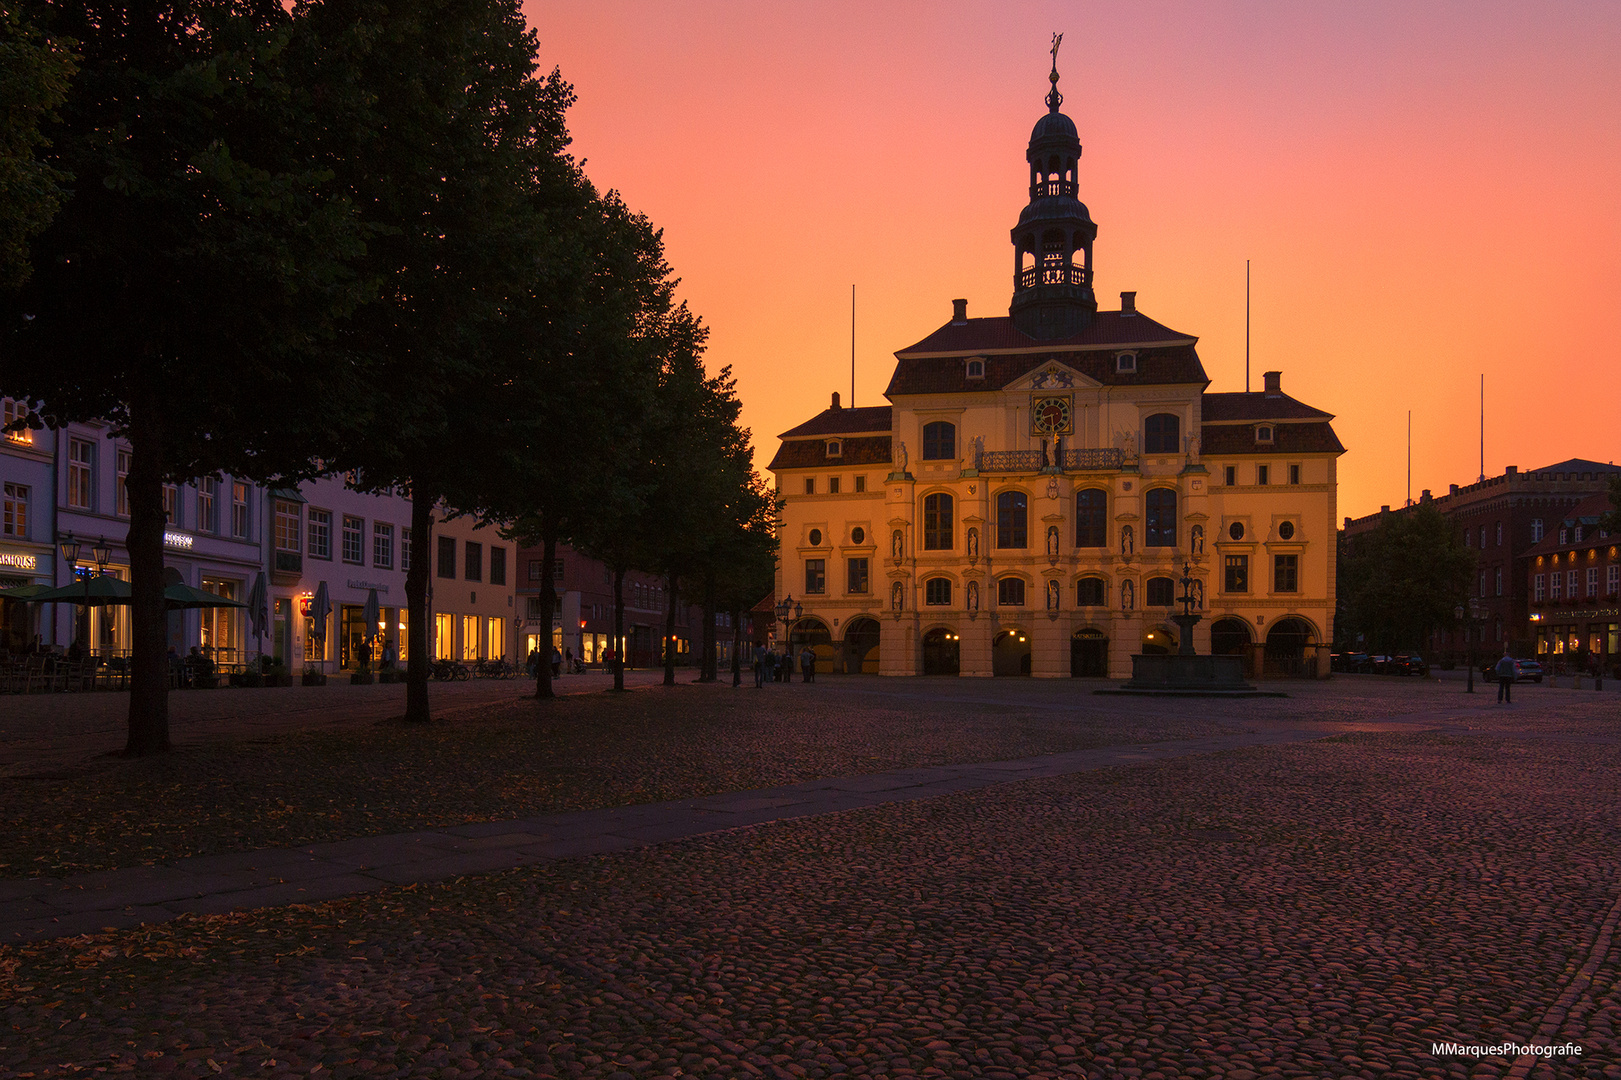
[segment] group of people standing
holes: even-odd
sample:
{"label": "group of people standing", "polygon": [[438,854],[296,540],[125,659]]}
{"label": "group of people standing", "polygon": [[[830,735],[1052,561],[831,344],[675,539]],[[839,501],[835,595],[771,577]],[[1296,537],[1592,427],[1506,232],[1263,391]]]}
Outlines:
{"label": "group of people standing", "polygon": [[[768,649],[763,645],[756,645],[753,655],[753,669],[756,687],[760,687],[769,682],[791,683],[796,658],[789,647],[780,653]],[[814,682],[816,659],[813,649],[807,644],[799,653],[797,659],[804,683]]]}

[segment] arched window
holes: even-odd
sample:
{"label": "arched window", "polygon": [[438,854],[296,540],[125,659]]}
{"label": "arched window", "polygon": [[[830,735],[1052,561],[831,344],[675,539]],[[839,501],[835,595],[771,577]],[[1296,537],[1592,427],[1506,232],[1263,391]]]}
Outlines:
{"label": "arched window", "polygon": [[1175,547],[1177,542],[1177,495],[1174,489],[1161,487],[1149,490],[1145,495],[1146,513],[1144,545],[1148,547]]}
{"label": "arched window", "polygon": [[1107,493],[1102,489],[1084,489],[1076,494],[1076,517],[1075,546],[1079,548],[1107,547]]}
{"label": "arched window", "polygon": [[1025,602],[1025,583],[1022,579],[1015,577],[1009,577],[998,580],[998,606],[1023,606]]}
{"label": "arched window", "polygon": [[1161,413],[1149,416],[1144,423],[1144,454],[1164,453],[1176,453],[1180,451],[1179,419],[1175,414]]}
{"label": "arched window", "polygon": [[950,550],[954,547],[953,526],[953,499],[950,494],[936,493],[924,497],[924,550]]}
{"label": "arched window", "polygon": [[1009,549],[1023,549],[1028,546],[1027,533],[1027,499],[1022,491],[1004,491],[997,496],[997,547]]}
{"label": "arched window", "polygon": [[1106,604],[1105,591],[1106,593],[1105,581],[1101,578],[1090,577],[1081,579],[1076,583],[1077,607],[1102,606]]}
{"label": "arched window", "polygon": [[951,422],[937,421],[923,425],[922,457],[926,460],[954,459],[956,455],[955,436],[955,427]]}
{"label": "arched window", "polygon": [[925,581],[925,603],[930,606],[950,606],[952,597],[952,584],[950,580],[945,578],[930,578]]}
{"label": "arched window", "polygon": [[1153,577],[1146,582],[1145,595],[1145,603],[1149,606],[1171,607],[1175,604],[1175,583],[1171,577]]}

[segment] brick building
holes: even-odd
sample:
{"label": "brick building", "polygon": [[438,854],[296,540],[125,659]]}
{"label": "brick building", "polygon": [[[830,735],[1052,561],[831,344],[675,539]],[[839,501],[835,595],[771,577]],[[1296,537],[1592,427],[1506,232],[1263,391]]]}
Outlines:
{"label": "brick building", "polygon": [[1538,659],[1585,669],[1596,667],[1621,678],[1621,547],[1616,536],[1599,528],[1599,520],[1613,508],[1607,493],[1590,497],[1547,527],[1546,535],[1526,552],[1526,588],[1530,598],[1529,628]]}

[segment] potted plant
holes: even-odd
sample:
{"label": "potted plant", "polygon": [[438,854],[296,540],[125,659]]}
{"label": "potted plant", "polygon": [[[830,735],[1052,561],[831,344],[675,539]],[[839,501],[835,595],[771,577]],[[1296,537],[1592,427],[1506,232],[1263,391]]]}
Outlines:
{"label": "potted plant", "polygon": [[358,650],[357,659],[357,667],[350,677],[351,685],[372,685],[376,680],[369,668],[370,639],[366,639],[364,648]]}
{"label": "potted plant", "polygon": [[302,675],[302,686],[324,686],[328,683],[326,674],[314,666],[306,666]]}
{"label": "potted plant", "polygon": [[292,683],[292,678],[284,663],[273,657],[261,657],[264,685],[271,687],[290,687]]}

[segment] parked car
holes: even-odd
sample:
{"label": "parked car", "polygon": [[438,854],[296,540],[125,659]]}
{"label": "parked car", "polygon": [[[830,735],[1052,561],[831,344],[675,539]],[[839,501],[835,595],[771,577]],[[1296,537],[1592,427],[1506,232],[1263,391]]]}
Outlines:
{"label": "parked car", "polygon": [[1373,669],[1372,661],[1368,654],[1361,652],[1331,654],[1331,670],[1340,672],[1353,673],[1371,673]]}
{"label": "parked car", "polygon": [[1420,655],[1414,654],[1405,654],[1392,657],[1391,669],[1393,674],[1427,676],[1429,672],[1428,662]]}
{"label": "parked car", "polygon": [[[1544,672],[1540,663],[1535,660],[1527,660],[1515,659],[1515,681],[1540,683],[1543,679]],[[1498,677],[1496,670],[1496,661],[1491,661],[1482,666],[1483,675],[1489,681],[1495,681]]]}

